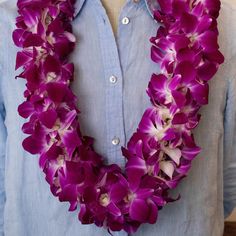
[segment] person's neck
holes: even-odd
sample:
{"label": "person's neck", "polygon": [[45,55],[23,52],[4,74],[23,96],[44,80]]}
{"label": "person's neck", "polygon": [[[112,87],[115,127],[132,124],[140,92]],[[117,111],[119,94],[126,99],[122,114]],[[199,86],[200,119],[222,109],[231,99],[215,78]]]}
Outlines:
{"label": "person's neck", "polygon": [[118,20],[121,8],[122,8],[126,1],[127,0],[101,0],[101,1],[103,5],[106,10],[107,13],[113,29],[114,34],[116,35],[118,24]]}

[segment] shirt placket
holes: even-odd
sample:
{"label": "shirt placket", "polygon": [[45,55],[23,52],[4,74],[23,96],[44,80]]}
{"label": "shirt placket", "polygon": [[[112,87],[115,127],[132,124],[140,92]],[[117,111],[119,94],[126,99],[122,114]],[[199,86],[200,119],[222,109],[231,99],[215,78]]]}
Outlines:
{"label": "shirt placket", "polygon": [[124,117],[123,110],[123,79],[121,66],[117,46],[110,22],[105,10],[102,5],[100,1],[96,0],[90,0],[95,3],[95,6],[96,14],[95,14],[97,18],[100,43],[102,57],[104,69],[105,89],[104,87],[105,99],[105,111],[106,135],[103,141],[107,144],[105,145],[106,149],[105,152],[108,159],[109,164],[113,163],[117,164],[123,168],[125,164],[125,160],[121,152],[121,146],[125,145]]}
{"label": "shirt placket", "polygon": [[[128,48],[121,42],[120,46],[116,41],[108,16],[100,1],[101,0],[91,0],[91,2],[96,2],[96,6],[99,10],[96,14],[98,25],[101,51],[104,69],[105,89],[104,87],[105,99],[106,138],[105,136],[104,139],[106,149],[105,152],[108,159],[108,163],[116,163],[123,169],[125,165],[125,159],[122,155],[121,150],[121,146],[126,146],[126,140],[124,116],[123,103],[124,69],[121,65],[119,50],[126,50],[127,56],[128,58]],[[132,29],[131,18],[132,20],[132,4],[136,5],[141,1],[137,0],[129,0],[124,6],[120,14],[118,26],[119,33],[124,35],[127,39]],[[119,232],[111,232],[115,236],[129,236],[124,230]]]}

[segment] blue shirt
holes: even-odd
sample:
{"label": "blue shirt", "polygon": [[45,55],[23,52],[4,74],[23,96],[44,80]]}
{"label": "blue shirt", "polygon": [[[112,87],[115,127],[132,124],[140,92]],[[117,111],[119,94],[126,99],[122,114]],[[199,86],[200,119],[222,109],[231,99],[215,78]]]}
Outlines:
{"label": "blue shirt", "polygon": [[[112,28],[105,10],[99,0],[78,0],[76,7],[76,17],[73,22],[73,27],[77,40],[76,47],[70,58],[75,64],[75,80],[72,85],[72,89],[78,97],[81,123],[83,134],[95,137],[95,149],[104,156],[107,163],[116,163],[124,167],[125,161],[121,154],[121,146],[125,146],[137,126],[144,111],[151,104],[145,91],[151,74],[160,72],[158,65],[150,59],[150,37],[155,35],[159,24],[152,18],[152,11],[157,5],[155,0],[141,0],[137,2],[127,0],[120,13],[117,37],[113,34]],[[181,192],[181,199],[175,203],[171,203],[159,212],[158,222],[154,225],[143,225],[135,235],[140,236],[146,235],[151,236],[222,236],[223,231],[224,219],[232,210],[236,204],[236,68],[236,44],[235,40],[236,30],[236,11],[229,0],[224,0],[219,20],[220,42],[221,50],[225,56],[225,62],[210,83],[210,93],[209,104],[201,109],[202,118],[199,125],[194,132],[197,142],[202,148],[202,152],[193,162],[192,168],[189,174],[171,194],[175,196]],[[21,126],[26,121],[17,114],[17,106],[24,100],[23,93],[25,84],[24,80],[14,78],[19,72],[14,70],[16,53],[18,49],[14,46],[11,36],[17,14],[16,0],[0,0],[0,143],[0,235],[11,236],[92,236],[101,236],[108,235],[107,230],[91,225],[81,225],[77,218],[78,211],[68,212],[69,204],[61,203],[53,197],[41,171],[38,166],[38,156],[33,156],[23,150],[21,143],[25,137],[21,130]],[[124,16],[129,18],[128,24],[122,24]],[[126,232],[122,231],[113,235],[126,236]]]}

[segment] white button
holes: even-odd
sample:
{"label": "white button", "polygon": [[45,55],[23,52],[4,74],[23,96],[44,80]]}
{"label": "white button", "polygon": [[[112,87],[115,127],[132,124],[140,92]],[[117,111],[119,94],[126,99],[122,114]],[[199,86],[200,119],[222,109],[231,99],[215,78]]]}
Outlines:
{"label": "white button", "polygon": [[122,24],[124,24],[125,25],[129,23],[130,21],[128,17],[124,17],[122,20]]}
{"label": "white button", "polygon": [[113,84],[117,82],[117,77],[113,75],[109,78],[109,79],[112,84],[113,82]]}
{"label": "white button", "polygon": [[118,137],[114,137],[112,140],[112,144],[114,145],[118,145],[120,143],[120,139]]}

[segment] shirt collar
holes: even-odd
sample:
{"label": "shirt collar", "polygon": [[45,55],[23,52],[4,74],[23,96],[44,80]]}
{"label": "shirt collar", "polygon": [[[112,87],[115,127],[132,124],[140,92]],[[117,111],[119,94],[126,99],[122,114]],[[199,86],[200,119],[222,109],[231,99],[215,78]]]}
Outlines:
{"label": "shirt collar", "polygon": [[[153,18],[153,11],[158,8],[158,1],[156,0],[144,0],[145,2],[146,8],[147,6],[148,11]],[[79,13],[82,8],[85,1],[86,0],[77,0],[75,4],[75,9],[74,16],[76,17]]]}

